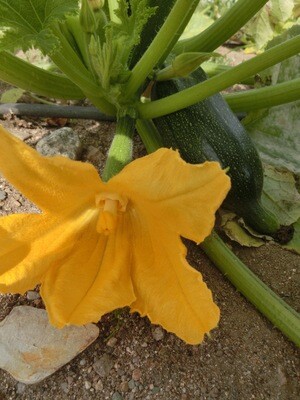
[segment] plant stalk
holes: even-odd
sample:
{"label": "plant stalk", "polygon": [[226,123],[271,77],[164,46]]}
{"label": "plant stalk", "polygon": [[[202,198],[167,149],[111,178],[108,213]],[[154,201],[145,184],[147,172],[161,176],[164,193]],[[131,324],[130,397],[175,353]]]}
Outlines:
{"label": "plant stalk", "polygon": [[136,128],[142,141],[148,153],[151,153],[157,150],[158,148],[163,147],[163,143],[160,135],[157,129],[152,120],[140,120],[140,119],[136,121]]}
{"label": "plant stalk", "polygon": [[231,108],[235,112],[247,111],[252,111],[275,106],[299,100],[300,98],[300,77],[289,81],[266,87],[244,91],[230,94],[226,94],[223,96]]}
{"label": "plant stalk", "polygon": [[222,16],[201,33],[191,38],[179,41],[175,46],[173,50],[177,55],[183,52],[192,52],[196,51],[211,52],[224,43],[233,35],[241,29],[262,7],[266,4],[268,0],[239,0]]}
{"label": "plant stalk", "polygon": [[[209,61],[202,63],[201,67],[205,72],[209,78],[210,78],[219,74],[223,72],[231,70],[234,67],[227,65],[221,64],[217,64],[213,62]],[[246,85],[253,85],[256,83],[256,79],[255,75],[245,79],[240,82],[237,82]]]}
{"label": "plant stalk", "polygon": [[266,285],[232,252],[214,231],[200,246],[217,267],[250,302],[292,341],[298,346],[300,346],[300,315],[278,296]]}
{"label": "plant stalk", "polygon": [[120,118],[117,122],[116,132],[112,142],[102,176],[102,179],[106,182],[115,175],[119,173],[132,159],[132,140],[133,138],[135,121],[131,118],[127,116]]}
{"label": "plant stalk", "polygon": [[148,119],[156,118],[174,112],[192,105],[208,97],[225,89],[230,86],[288,58],[298,54],[300,46],[300,35],[291,39],[268,50],[252,59],[246,61],[228,71],[226,71],[194,86],[172,95],[155,101],[143,104],[139,102],[136,106],[139,118]]}
{"label": "plant stalk", "polygon": [[0,54],[0,79],[8,83],[28,91],[36,93],[36,94],[52,98],[63,99],[83,99],[85,96],[80,88],[77,86],[69,79],[63,75],[47,71],[33,65],[17,57],[6,51],[2,51]]}
{"label": "plant stalk", "polygon": [[189,21],[199,1],[200,0],[177,0],[166,20],[163,25],[146,51],[134,67],[126,88],[126,98],[129,99],[137,92],[148,76],[152,72],[153,68],[165,59],[182,33]]}

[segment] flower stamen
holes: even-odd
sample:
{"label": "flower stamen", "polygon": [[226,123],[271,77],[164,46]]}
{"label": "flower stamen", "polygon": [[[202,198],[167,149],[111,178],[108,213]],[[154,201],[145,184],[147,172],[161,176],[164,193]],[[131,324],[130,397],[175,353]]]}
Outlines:
{"label": "flower stamen", "polygon": [[96,196],[96,204],[100,209],[100,213],[97,224],[97,231],[106,235],[108,235],[114,231],[117,225],[118,219],[120,212],[125,212],[128,200],[120,195],[113,193],[103,193]]}

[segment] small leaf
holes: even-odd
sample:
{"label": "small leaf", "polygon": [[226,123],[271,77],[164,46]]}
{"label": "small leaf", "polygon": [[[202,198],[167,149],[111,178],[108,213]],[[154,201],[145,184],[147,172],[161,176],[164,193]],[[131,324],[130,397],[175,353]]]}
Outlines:
{"label": "small leaf", "polygon": [[258,247],[263,246],[265,242],[260,238],[250,234],[244,227],[240,225],[239,221],[237,216],[233,213],[223,212],[221,219],[221,225],[223,229],[226,234],[231,240],[235,241],[241,245],[247,247]]}
{"label": "small leaf", "polygon": [[16,103],[24,93],[25,92],[23,89],[17,88],[13,88],[6,91],[2,94],[0,99],[0,103]]}

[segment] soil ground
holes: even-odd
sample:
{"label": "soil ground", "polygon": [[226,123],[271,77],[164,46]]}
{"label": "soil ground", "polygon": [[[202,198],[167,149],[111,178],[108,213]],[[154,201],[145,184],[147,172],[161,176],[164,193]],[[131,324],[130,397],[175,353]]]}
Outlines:
{"label": "soil ground", "polygon": [[[0,369],[0,400],[41,400],[94,399],[131,400],[135,399],[152,400],[210,400],[214,399],[247,400],[253,399],[294,400],[300,398],[299,376],[300,364],[296,347],[266,320],[229,282],[208,259],[195,244],[186,241],[189,263],[201,272],[221,310],[221,320],[219,326],[204,343],[198,346],[187,345],[176,337],[151,325],[148,319],[131,314],[125,309],[107,315],[99,322],[100,334],[98,339],[86,350],[50,377],[35,385],[24,385],[15,381],[9,374]],[[293,307],[299,310],[299,256],[270,243],[260,248],[245,248],[228,241],[233,250],[260,278]],[[109,123],[69,121],[68,125],[78,132],[84,144],[83,160],[88,159],[97,166],[101,166],[115,125]],[[20,134],[28,144],[34,145],[38,139],[53,129],[42,119],[20,119],[13,117],[0,122],[8,129]],[[7,193],[7,198],[0,203],[0,215],[24,212],[35,212],[36,208],[4,180],[0,178],[0,189]],[[37,307],[43,307],[41,300],[29,301],[26,296],[12,295],[0,295],[0,321],[17,305],[27,304]],[[105,354],[112,364],[112,369],[102,378],[97,373],[93,365]],[[137,139],[136,154],[142,155],[144,151]],[[91,146],[101,149],[98,153],[91,151]]]}

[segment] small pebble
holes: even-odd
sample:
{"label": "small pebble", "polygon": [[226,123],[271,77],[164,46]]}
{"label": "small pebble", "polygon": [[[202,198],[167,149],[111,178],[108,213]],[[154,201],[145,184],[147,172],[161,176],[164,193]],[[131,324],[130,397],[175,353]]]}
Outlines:
{"label": "small pebble", "polygon": [[26,294],[26,296],[27,300],[31,301],[35,300],[40,299],[40,294],[38,292],[34,291],[28,291]]}
{"label": "small pebble", "polygon": [[63,392],[67,394],[69,391],[69,387],[67,386],[69,386],[67,382],[62,382],[60,386],[63,391]]}
{"label": "small pebble", "polygon": [[153,338],[157,341],[158,341],[162,340],[164,336],[164,332],[162,328],[160,327],[156,327],[152,333]]}
{"label": "small pebble", "polygon": [[92,386],[91,382],[87,381],[84,382],[85,389],[89,390],[89,388],[90,390]]}
{"label": "small pebble", "polygon": [[114,337],[111,337],[107,342],[107,346],[112,347],[114,347],[116,345],[117,341],[118,340]]}
{"label": "small pebble", "polygon": [[18,382],[16,386],[16,392],[19,394],[23,394],[25,392],[26,386],[24,383]]}
{"label": "small pebble", "polygon": [[7,193],[5,191],[1,190],[0,191],[0,201],[5,200],[7,196]]}
{"label": "small pebble", "polygon": [[154,394],[158,393],[160,390],[160,388],[158,387],[153,387],[152,392]]}
{"label": "small pebble", "polygon": [[83,366],[86,364],[86,359],[81,359],[79,363],[82,367]]}
{"label": "small pebble", "polygon": [[132,379],[135,381],[139,381],[141,378],[141,370],[139,369],[134,369],[132,373]]}
{"label": "small pebble", "polygon": [[129,381],[128,384],[128,385],[131,390],[135,388],[135,383],[133,379]]}
{"label": "small pebble", "polygon": [[129,389],[129,387],[128,382],[124,381],[125,382],[121,382],[121,384],[119,386],[119,390],[124,393],[125,391],[126,393]]}
{"label": "small pebble", "polygon": [[109,371],[113,368],[114,362],[113,358],[108,354],[106,353],[104,353],[99,359],[94,362],[93,367],[93,368],[98,375],[102,377],[108,376],[107,375],[111,372]]}
{"label": "small pebble", "polygon": [[123,400],[123,398],[120,393],[116,392],[115,392],[112,397],[112,400]]}
{"label": "small pebble", "polygon": [[102,391],[104,387],[103,384],[104,383],[100,380],[98,380],[94,385],[95,390],[98,391]]}

